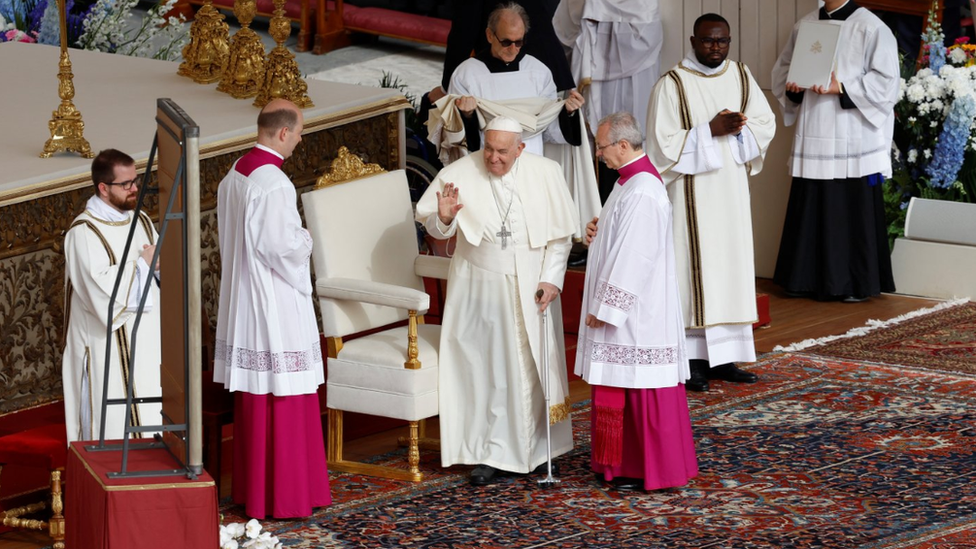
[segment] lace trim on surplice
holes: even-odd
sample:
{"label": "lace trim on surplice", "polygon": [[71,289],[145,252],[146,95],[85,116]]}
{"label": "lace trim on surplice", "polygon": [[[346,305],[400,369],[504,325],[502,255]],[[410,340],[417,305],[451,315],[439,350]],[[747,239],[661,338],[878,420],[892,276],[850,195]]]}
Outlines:
{"label": "lace trim on surplice", "polygon": [[232,347],[225,342],[218,340],[215,345],[215,361],[222,360],[230,370],[234,368],[259,372],[270,372],[276,374],[312,371],[312,367],[322,363],[322,356],[320,344],[316,341],[311,349],[299,351],[283,351],[279,352],[265,351],[259,351],[237,347]]}
{"label": "lace trim on surplice", "polygon": [[605,282],[601,282],[597,290],[597,300],[606,305],[625,312],[629,312],[637,301],[637,296],[620,288]]}
{"label": "lace trim on surplice", "polygon": [[588,350],[591,362],[644,366],[670,364],[676,363],[678,354],[676,346],[658,347],[638,347],[627,345],[619,345],[604,343],[589,343]]}

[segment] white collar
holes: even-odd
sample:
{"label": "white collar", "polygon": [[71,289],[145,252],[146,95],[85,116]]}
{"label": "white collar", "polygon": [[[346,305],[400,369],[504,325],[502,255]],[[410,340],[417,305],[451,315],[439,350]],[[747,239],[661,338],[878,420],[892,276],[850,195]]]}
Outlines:
{"label": "white collar", "polygon": [[255,148],[271,153],[280,158],[284,161],[284,157],[276,151],[266,146],[262,145],[258,143],[258,144],[255,145]]}
{"label": "white collar", "polygon": [[637,161],[646,156],[646,153],[642,153],[630,161],[622,165],[618,168],[618,170],[627,166]]}
{"label": "white collar", "polygon": [[687,67],[693,69],[706,75],[707,77],[724,71],[729,60],[727,59],[717,67],[713,68],[708,67],[700,63],[696,57],[694,49],[692,49],[687,54],[682,62]]}
{"label": "white collar", "polygon": [[104,201],[101,197],[96,194],[91,197],[86,204],[86,208],[90,213],[95,218],[111,222],[129,221],[130,217],[130,212],[120,212],[112,206]]}

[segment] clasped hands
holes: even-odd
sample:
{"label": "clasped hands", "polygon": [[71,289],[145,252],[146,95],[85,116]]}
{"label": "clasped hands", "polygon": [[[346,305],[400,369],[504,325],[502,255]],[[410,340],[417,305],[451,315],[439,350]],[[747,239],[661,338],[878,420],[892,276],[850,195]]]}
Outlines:
{"label": "clasped hands", "polygon": [[[809,88],[812,92],[822,95],[841,95],[841,86],[834,73],[832,70],[830,83],[827,87],[821,86],[813,86]],[[805,89],[792,82],[787,82],[785,86],[786,91],[793,93],[801,93],[805,91]]]}

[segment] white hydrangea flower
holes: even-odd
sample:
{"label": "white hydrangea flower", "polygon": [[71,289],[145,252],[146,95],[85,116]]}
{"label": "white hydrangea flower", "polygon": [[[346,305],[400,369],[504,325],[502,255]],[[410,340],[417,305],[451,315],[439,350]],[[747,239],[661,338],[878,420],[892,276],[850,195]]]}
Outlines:
{"label": "white hydrangea flower", "polygon": [[949,58],[951,62],[959,64],[965,63],[967,59],[966,53],[963,49],[959,48],[954,48],[949,53]]}
{"label": "white hydrangea flower", "polygon": [[924,87],[921,83],[913,83],[906,89],[906,94],[910,101],[914,103],[920,103],[924,101],[926,95],[926,91]]}
{"label": "white hydrangea flower", "polygon": [[913,116],[908,117],[908,121],[910,124],[914,124],[917,120],[917,118]]}
{"label": "white hydrangea flower", "polygon": [[908,153],[907,158],[908,163],[914,164],[916,162],[918,153],[916,149],[910,149]]}
{"label": "white hydrangea flower", "polygon": [[932,155],[932,154],[930,149],[924,149],[923,152],[923,154],[926,160],[927,160],[931,159]]}

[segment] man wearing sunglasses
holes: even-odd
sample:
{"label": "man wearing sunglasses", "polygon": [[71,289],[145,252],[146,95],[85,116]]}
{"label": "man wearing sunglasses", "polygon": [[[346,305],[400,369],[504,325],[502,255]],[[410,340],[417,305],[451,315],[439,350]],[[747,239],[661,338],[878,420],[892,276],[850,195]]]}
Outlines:
{"label": "man wearing sunglasses", "polygon": [[[477,113],[477,98],[498,102],[531,98],[557,99],[557,91],[551,70],[536,58],[525,53],[523,49],[529,38],[530,22],[523,7],[511,1],[491,12],[485,32],[489,47],[459,65],[452,76],[448,93],[461,96],[454,101],[463,116],[468,151],[481,150],[482,138]],[[543,141],[580,145],[582,137],[580,123],[575,117],[576,112],[583,104],[583,97],[574,90],[570,90],[562,110],[558,112],[558,123],[551,122],[537,133],[524,136],[525,150],[534,154],[543,155]]]}
{"label": "man wearing sunglasses", "polygon": [[692,375],[685,386],[692,391],[707,391],[709,379],[751,383],[758,377],[737,367],[735,363],[756,361],[752,325],[757,319],[751,207],[748,177],[761,171],[765,152],[775,133],[775,116],[747,66],[727,59],[732,39],[728,22],[718,14],[703,14],[695,23],[689,54],[658,81],[650,98],[647,122],[647,153],[654,165],[660,168],[672,204],[677,271]]}
{"label": "man wearing sunglasses", "polygon": [[[92,162],[92,178],[95,194],[85,203],[85,210],[75,218],[65,235],[65,315],[67,319],[62,369],[66,424],[68,441],[93,440],[100,436],[101,407],[106,357],[107,315],[114,285],[120,271],[122,281],[112,306],[113,315],[109,367],[108,398],[124,398],[127,378],[134,374],[134,397],[160,397],[160,335],[158,286],[149,267],[155,251],[157,232],[147,214],[141,211],[128,255],[123,255],[141,182],[132,157],[118,150],[108,149],[100,152]],[[157,403],[133,404],[130,422],[133,426],[161,424],[161,405]],[[106,439],[120,439],[124,433],[125,410],[123,406],[109,406],[104,419]],[[143,290],[147,284],[151,287],[142,316],[134,365],[130,363],[130,340]]]}

